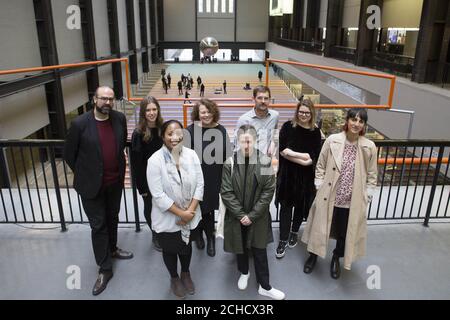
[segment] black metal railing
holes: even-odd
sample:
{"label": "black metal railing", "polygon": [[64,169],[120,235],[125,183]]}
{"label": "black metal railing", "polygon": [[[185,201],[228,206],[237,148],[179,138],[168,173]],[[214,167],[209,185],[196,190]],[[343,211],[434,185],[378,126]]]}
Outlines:
{"label": "black metal railing", "polygon": [[[31,140],[9,141],[0,140],[0,223],[37,224],[58,223],[65,232],[67,223],[88,223],[79,196],[72,187],[72,172],[61,158],[64,140]],[[367,220],[417,220],[427,225],[430,219],[450,218],[449,208],[450,194],[450,177],[448,159],[450,155],[450,141],[404,140],[381,140],[376,142],[378,149],[378,184],[377,191],[368,209]],[[128,171],[123,191],[119,221],[121,223],[135,224],[136,231],[140,231],[140,224],[145,221],[143,214],[143,203],[139,198],[132,179],[133,173]],[[272,222],[279,222],[278,212]]]}
{"label": "black metal railing", "polygon": [[274,39],[274,41],[277,44],[293,49],[300,50],[306,52],[322,55],[323,51],[323,47],[322,42],[308,42],[295,40],[279,38]]}
{"label": "black metal railing", "polygon": [[356,49],[354,48],[345,47],[341,46],[332,46],[330,49],[330,53],[331,57],[341,60],[353,63],[355,62],[356,53]]}
{"label": "black metal railing", "polygon": [[387,72],[397,74],[403,75],[405,76],[411,74],[414,64],[414,57],[393,54],[387,53],[375,52],[373,53],[367,53],[365,64],[370,67]]}

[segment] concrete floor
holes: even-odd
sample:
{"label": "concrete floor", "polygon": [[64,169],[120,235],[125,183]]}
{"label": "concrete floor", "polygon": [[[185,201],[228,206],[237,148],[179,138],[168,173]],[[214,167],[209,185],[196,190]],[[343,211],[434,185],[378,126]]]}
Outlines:
{"label": "concrete floor", "polygon": [[[150,247],[150,233],[147,226],[137,234],[129,225],[119,229],[119,247],[134,251],[135,256],[133,260],[115,262],[113,278],[104,292],[95,298],[90,293],[96,278],[97,269],[91,247],[89,225],[70,225],[68,232],[62,233],[58,227],[39,230],[13,225],[0,225],[0,300],[13,299],[175,299],[169,289],[169,275],[163,264],[161,254]],[[368,229],[368,256],[354,263],[351,271],[344,270],[340,279],[336,281],[329,276],[329,255],[325,260],[319,259],[313,274],[307,275],[301,271],[306,257],[304,244],[289,249],[284,259],[278,260],[274,256],[275,243],[270,244],[268,248],[271,282],[273,286],[284,291],[288,300],[309,299],[450,299],[450,223],[432,223],[429,228],[416,224],[370,225]],[[218,239],[216,257],[212,258],[194,247],[191,268],[192,277],[197,287],[197,293],[187,299],[205,299],[268,300],[257,294],[257,287],[252,264],[249,286],[245,292],[237,289],[238,272],[234,255],[223,252],[223,241]],[[66,283],[71,275],[66,270],[73,265],[80,267],[80,289],[68,290]],[[371,274],[366,271],[374,264],[380,268],[380,289],[369,289],[366,283]],[[274,229],[274,236],[278,237],[278,229]],[[329,246],[335,246],[333,240]]]}

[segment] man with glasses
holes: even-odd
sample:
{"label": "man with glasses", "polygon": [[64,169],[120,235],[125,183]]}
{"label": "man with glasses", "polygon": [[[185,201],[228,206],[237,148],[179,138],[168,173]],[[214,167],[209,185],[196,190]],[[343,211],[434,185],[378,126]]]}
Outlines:
{"label": "man with glasses", "polygon": [[112,110],[115,101],[113,89],[107,87],[99,87],[96,91],[94,99],[94,109],[74,119],[69,129],[64,148],[64,158],[74,174],[73,184],[75,189],[80,195],[84,209],[90,224],[93,249],[97,265],[100,267],[99,274],[92,291],[93,295],[98,295],[106,288],[108,281],[113,277],[112,266],[112,259],[131,259],[134,254],[117,248],[117,238],[118,218],[125,173],[125,157],[124,150],[127,137],[127,129],[126,118],[122,113]]}
{"label": "man with glasses", "polygon": [[[269,157],[276,154],[276,143],[274,142],[275,130],[277,127],[279,117],[279,113],[275,110],[269,110],[271,95],[270,89],[266,86],[260,85],[254,88],[253,93],[254,108],[253,108],[241,116],[238,121],[236,127],[236,131],[243,125],[249,124],[256,128],[257,134],[257,149]],[[237,149],[237,144],[235,141],[235,149]]]}

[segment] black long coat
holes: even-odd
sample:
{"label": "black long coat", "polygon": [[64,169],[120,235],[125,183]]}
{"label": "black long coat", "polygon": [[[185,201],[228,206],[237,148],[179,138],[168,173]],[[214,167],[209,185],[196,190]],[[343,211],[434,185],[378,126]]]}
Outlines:
{"label": "black long coat", "polygon": [[321,137],[320,130],[317,128],[311,131],[300,126],[293,127],[292,121],[287,121],[281,128],[279,136],[279,150],[280,152],[287,148],[300,153],[308,153],[314,163],[310,166],[304,166],[291,162],[280,155],[279,159],[279,168],[277,178],[276,203],[280,203],[298,208],[304,208],[305,214],[306,215],[314,199],[315,195],[314,177],[315,167],[321,148]]}
{"label": "black long coat", "polygon": [[[232,155],[232,150],[229,138],[225,128],[219,124],[215,127],[211,128],[202,128],[195,124],[191,124],[187,129],[190,135],[190,141],[186,141],[186,146],[196,151],[197,154],[201,162],[202,171],[204,176],[204,188],[203,201],[200,202],[202,213],[208,213],[219,208],[219,195],[222,178],[222,169],[226,159]],[[212,158],[219,160],[212,163],[207,161],[207,154],[211,154]],[[196,132],[199,137],[195,136]]]}

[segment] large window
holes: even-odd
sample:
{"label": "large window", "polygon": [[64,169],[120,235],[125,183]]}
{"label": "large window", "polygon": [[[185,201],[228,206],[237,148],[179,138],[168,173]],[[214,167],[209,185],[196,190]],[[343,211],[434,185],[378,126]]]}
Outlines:
{"label": "large window", "polygon": [[[218,62],[219,61],[231,61],[231,49],[219,49],[217,52],[212,58],[216,58]],[[204,57],[203,52],[200,52],[200,58],[202,58]]]}
{"label": "large window", "polygon": [[380,52],[406,56],[410,57],[414,57],[416,48],[419,30],[418,28],[385,28],[378,31],[378,44],[379,42],[378,48]]}
{"label": "large window", "polygon": [[233,14],[234,10],[234,0],[198,0],[198,13],[207,14],[212,14],[216,15],[225,14]]}
{"label": "large window", "polygon": [[261,62],[265,60],[265,50],[244,49],[243,49],[240,49],[239,52],[239,60],[242,61],[248,61],[248,59],[252,59],[252,61],[254,61]]}
{"label": "large window", "polygon": [[192,61],[193,59],[193,50],[191,49],[164,49],[164,60],[167,61]]}
{"label": "large window", "polygon": [[292,14],[293,12],[293,5],[294,1],[292,0],[270,0],[270,4],[269,13],[270,16],[281,16],[284,14]]}

